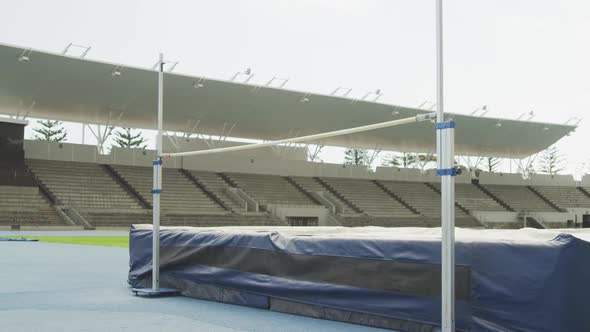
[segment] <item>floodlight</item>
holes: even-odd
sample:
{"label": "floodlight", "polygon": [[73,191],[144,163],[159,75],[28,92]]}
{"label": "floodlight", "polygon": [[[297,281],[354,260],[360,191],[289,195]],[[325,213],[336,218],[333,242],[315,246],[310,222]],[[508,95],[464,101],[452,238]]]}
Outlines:
{"label": "floodlight", "polygon": [[205,79],[203,78],[199,78],[199,79],[193,82],[193,88],[198,89],[202,88],[204,87]]}
{"label": "floodlight", "polygon": [[66,55],[71,49],[71,48],[75,48],[79,50],[84,50],[79,55],[80,58],[84,58],[87,55],[91,48],[91,46],[79,45],[80,44],[69,43],[62,52],[62,55]]}
{"label": "floodlight", "polygon": [[31,49],[24,49],[17,58],[18,61],[24,63],[26,63],[30,61],[30,57],[29,57],[32,51]]}
{"label": "floodlight", "polygon": [[283,88],[289,80],[289,78],[283,78],[275,76],[273,78],[268,81],[265,85],[266,86],[272,86],[270,85],[274,82],[278,82],[280,83],[274,85],[276,86],[274,87]]}
{"label": "floodlight", "polygon": [[352,88],[348,88],[340,86],[333,91],[332,91],[331,95],[336,95],[339,93],[337,92],[344,91],[338,96],[345,97],[352,91]]}
{"label": "floodlight", "polygon": [[116,66],[112,72],[111,71],[111,76],[116,77],[117,77],[121,76],[122,72],[121,74],[120,66]]}
{"label": "floodlight", "polygon": [[309,93],[307,93],[303,95],[299,100],[300,103],[306,103],[310,101],[309,97]]}
{"label": "floodlight", "polygon": [[242,83],[247,83],[251,80],[254,75],[254,73],[252,73],[252,69],[249,67],[245,69],[245,70],[237,72],[237,73],[233,75],[230,79],[230,81],[234,81],[235,80],[240,76],[246,76],[246,78],[244,82]]}
{"label": "floodlight", "polygon": [[366,100],[369,96],[374,95],[374,98],[371,100],[374,102],[378,100],[383,94],[382,90],[380,89],[376,89],[371,91],[370,91],[364,95],[361,99],[362,100]]}
{"label": "floodlight", "polygon": [[487,114],[489,110],[488,111],[487,105],[483,105],[483,106],[477,108],[469,114],[475,116],[479,113],[479,116],[482,117],[486,114]]}
{"label": "floodlight", "polygon": [[[535,117],[535,115],[536,115],[534,111],[529,111],[531,112],[526,112],[520,115],[517,119],[517,120],[521,120],[528,121]],[[529,116],[525,119],[523,118],[527,116]]]}

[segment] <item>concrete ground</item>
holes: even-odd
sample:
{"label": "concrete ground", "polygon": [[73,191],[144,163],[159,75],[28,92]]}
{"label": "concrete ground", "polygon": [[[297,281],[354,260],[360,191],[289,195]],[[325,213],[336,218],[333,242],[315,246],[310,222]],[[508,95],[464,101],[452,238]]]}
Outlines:
{"label": "concrete ground", "polygon": [[[132,296],[126,282],[128,267],[128,252],[126,248],[32,242],[0,242],[0,331],[61,331],[139,331],[143,332],[162,331],[332,331],[379,331],[383,330],[268,311],[183,297],[155,298],[143,298]],[[30,232],[0,232],[0,235],[37,235]],[[42,232],[38,235],[81,235],[69,231],[65,234]],[[107,235],[119,235],[109,232],[103,232]],[[88,235],[98,235],[95,231]]]}

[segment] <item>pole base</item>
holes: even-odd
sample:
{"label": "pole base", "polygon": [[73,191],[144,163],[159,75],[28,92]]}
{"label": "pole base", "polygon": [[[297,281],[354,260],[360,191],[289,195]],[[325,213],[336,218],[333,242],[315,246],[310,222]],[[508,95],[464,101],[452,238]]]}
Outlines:
{"label": "pole base", "polygon": [[156,297],[173,296],[180,295],[181,292],[178,290],[170,288],[161,288],[156,290],[151,288],[132,288],[131,290],[136,296],[149,297]]}

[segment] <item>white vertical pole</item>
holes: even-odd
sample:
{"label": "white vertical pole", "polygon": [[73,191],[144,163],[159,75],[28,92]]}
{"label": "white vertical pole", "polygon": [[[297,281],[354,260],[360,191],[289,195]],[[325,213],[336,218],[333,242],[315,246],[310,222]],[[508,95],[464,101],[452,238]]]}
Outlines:
{"label": "white vertical pole", "polygon": [[86,124],[84,123],[82,123],[82,143],[80,144],[85,144],[85,132]]}
{"label": "white vertical pole", "polygon": [[[436,94],[437,102],[436,104],[437,122],[444,122],[444,108],[443,101],[444,103],[443,69],[443,39],[442,4],[442,0],[436,0],[436,36],[437,68],[436,66],[437,72],[436,78],[437,80],[436,84],[437,89]],[[441,143],[442,142],[437,142],[437,145]]]}
{"label": "white vertical pole", "polygon": [[163,70],[164,62],[162,53],[159,54],[158,73],[158,109],[157,128],[156,145],[157,155],[153,163],[154,170],[153,175],[153,187],[152,191],[153,197],[153,235],[152,258],[152,291],[159,291],[160,285],[160,275],[159,271],[160,263],[160,195],[162,186],[162,166],[161,162],[162,150],[162,134],[163,112]]}
{"label": "white vertical pole", "polygon": [[[441,213],[442,223],[441,263],[442,267],[441,272],[441,326],[443,332],[455,332],[455,251],[454,234],[455,212],[454,208],[455,194],[455,181],[454,176],[444,173],[441,177]],[[436,0],[436,38],[437,60],[437,123],[444,123],[444,90],[443,67],[443,0]],[[450,170],[454,168],[454,128],[438,129],[437,132],[438,168],[442,170]]]}

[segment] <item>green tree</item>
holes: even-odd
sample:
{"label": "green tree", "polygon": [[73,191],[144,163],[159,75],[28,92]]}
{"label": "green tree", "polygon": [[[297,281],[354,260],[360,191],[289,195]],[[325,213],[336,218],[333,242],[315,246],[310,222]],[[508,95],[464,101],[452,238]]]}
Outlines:
{"label": "green tree", "polygon": [[486,157],[484,162],[485,162],[484,166],[486,171],[492,173],[497,172],[501,163],[501,159],[496,157]]}
{"label": "green tree", "polygon": [[391,166],[404,168],[408,168],[416,164],[416,155],[408,152],[401,153],[392,153],[387,155],[382,158],[382,166]]}
{"label": "green tree", "polygon": [[34,137],[36,140],[51,141],[58,142],[62,142],[66,141],[67,136],[67,132],[63,125],[63,121],[54,120],[56,121],[48,120],[40,120],[38,123],[39,127],[32,130],[35,132]]}
{"label": "green tree", "polygon": [[539,162],[539,172],[544,173],[551,175],[555,175],[564,170],[565,168],[565,159],[561,154],[557,146],[553,145],[544,151]]}
{"label": "green tree", "polygon": [[367,150],[349,148],[349,149],[345,150],[344,164],[347,165],[364,165],[368,166],[368,159],[369,159]]}
{"label": "green tree", "polygon": [[416,160],[415,163],[422,173],[424,173],[427,168],[427,166],[437,162],[437,156],[432,153],[429,153],[425,154],[419,154],[415,156]]}
{"label": "green tree", "polygon": [[124,148],[136,148],[145,149],[147,146],[147,139],[144,138],[142,132],[140,131],[134,134],[132,128],[122,128],[115,131],[114,143],[113,146]]}

